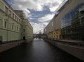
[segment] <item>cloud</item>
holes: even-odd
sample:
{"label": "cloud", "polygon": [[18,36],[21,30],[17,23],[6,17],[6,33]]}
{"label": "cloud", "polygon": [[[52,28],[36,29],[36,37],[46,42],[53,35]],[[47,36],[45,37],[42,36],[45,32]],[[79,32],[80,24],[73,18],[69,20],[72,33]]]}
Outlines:
{"label": "cloud", "polygon": [[43,32],[43,30],[45,26],[43,23],[39,23],[29,22],[32,24],[33,28],[33,33],[39,34],[37,33],[42,32]]}
{"label": "cloud", "polygon": [[41,22],[44,21],[45,18],[45,21],[49,21],[47,20],[52,19],[55,13],[56,12],[50,12],[49,8],[46,6],[44,6],[42,11],[36,11],[31,9],[27,9],[29,10],[31,14],[30,13],[29,17],[31,21],[37,23],[35,22],[39,23],[41,20]]}
{"label": "cloud", "polygon": [[39,23],[40,22],[49,22],[49,20],[51,20],[55,14],[48,14],[40,18],[38,18]]}
{"label": "cloud", "polygon": [[50,8],[53,7],[57,6],[61,3],[62,3],[63,0],[13,0],[13,8],[16,9],[22,9],[26,8],[33,9],[37,11],[42,11],[43,10],[43,6],[46,5]]}
{"label": "cloud", "polygon": [[34,0],[12,0],[14,1],[13,8],[16,9],[23,9],[24,10],[26,8],[37,10],[42,10],[42,6],[39,4],[34,2]]}
{"label": "cloud", "polygon": [[67,0],[5,0],[10,4],[11,4],[14,9],[18,9],[23,10],[24,14],[25,12],[26,19],[27,17],[30,21],[31,25],[32,25],[34,30],[33,29],[34,33],[39,33],[40,29],[43,33],[44,26],[45,27],[57,12],[56,13],[56,8],[57,10],[60,4],[62,5],[62,2]]}
{"label": "cloud", "polygon": [[[53,14],[49,14],[47,15],[43,16],[45,17],[38,18],[38,21],[36,22],[31,22],[32,25],[34,30],[34,33],[39,33],[41,31],[43,34],[43,30],[53,17],[55,15]],[[39,20],[39,24],[38,22]],[[34,20],[35,20],[35,19],[34,18]]]}

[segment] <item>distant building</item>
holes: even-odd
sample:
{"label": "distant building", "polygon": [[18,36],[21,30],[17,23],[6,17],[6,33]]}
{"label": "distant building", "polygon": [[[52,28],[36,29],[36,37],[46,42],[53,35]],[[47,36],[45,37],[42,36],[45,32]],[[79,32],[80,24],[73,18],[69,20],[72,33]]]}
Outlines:
{"label": "distant building", "polygon": [[24,19],[23,22],[24,32],[23,32],[25,37],[28,41],[32,41],[33,39],[33,28],[27,19]]}
{"label": "distant building", "polygon": [[24,39],[31,41],[33,38],[33,28],[29,22],[28,19],[25,18],[25,15],[22,10],[14,10],[22,20],[22,28],[23,26],[22,32],[22,36],[26,38]]}

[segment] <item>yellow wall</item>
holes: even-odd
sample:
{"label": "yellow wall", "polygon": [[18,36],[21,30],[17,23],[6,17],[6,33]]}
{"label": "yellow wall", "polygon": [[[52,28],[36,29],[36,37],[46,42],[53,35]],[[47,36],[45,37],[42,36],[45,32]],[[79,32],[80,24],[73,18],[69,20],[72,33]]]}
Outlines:
{"label": "yellow wall", "polygon": [[61,37],[61,30],[59,29],[54,31],[53,31],[47,34],[48,38],[55,40],[59,40]]}

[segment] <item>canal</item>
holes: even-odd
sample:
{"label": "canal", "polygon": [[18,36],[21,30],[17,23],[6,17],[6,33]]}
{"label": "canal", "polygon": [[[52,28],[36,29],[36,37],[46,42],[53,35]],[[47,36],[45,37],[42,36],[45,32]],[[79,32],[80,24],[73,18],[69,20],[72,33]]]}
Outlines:
{"label": "canal", "polygon": [[24,44],[20,46],[18,46],[14,48],[0,54],[0,58],[1,62],[83,62],[81,61],[80,60],[76,58],[71,55],[70,55],[67,53],[59,49],[60,48],[55,47],[50,44],[46,42],[41,39],[35,39],[34,41],[29,44]]}

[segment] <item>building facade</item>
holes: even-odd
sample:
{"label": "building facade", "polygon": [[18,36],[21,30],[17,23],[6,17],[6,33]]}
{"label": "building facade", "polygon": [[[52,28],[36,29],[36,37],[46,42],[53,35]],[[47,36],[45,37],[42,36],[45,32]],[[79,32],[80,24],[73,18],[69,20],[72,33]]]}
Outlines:
{"label": "building facade", "polygon": [[[62,21],[61,21],[62,23],[61,22],[62,36],[64,39],[84,40],[84,1],[83,0],[71,1],[72,2],[71,4],[72,4],[72,5],[70,5],[68,4],[68,6],[66,6],[66,8],[71,7],[71,8],[67,10],[67,12],[64,17],[62,18]],[[64,12],[66,9],[64,9]],[[73,6],[72,5],[73,5]]]}
{"label": "building facade", "polygon": [[[3,0],[0,0],[0,41],[4,42],[9,41],[22,40],[23,39],[23,35],[22,34],[24,30],[23,29],[25,28],[23,28],[23,23],[21,23],[26,21],[20,17],[13,9],[14,8],[11,8],[7,2]],[[33,34],[32,30],[33,32],[32,26],[30,27],[31,29],[31,34]],[[26,32],[30,32],[30,30],[29,28]],[[24,24],[25,25],[28,27],[31,25],[28,25]],[[25,34],[25,36],[27,35],[31,35],[29,34]],[[26,23],[31,24],[29,22]],[[22,15],[22,14],[21,13],[21,15]],[[26,28],[25,29],[26,31]]]}
{"label": "building facade", "polygon": [[25,37],[26,40],[31,41],[33,40],[33,28],[29,22],[29,21],[25,16],[25,15],[22,10],[14,10],[22,20],[21,25],[22,23],[22,31],[21,29],[22,33],[23,40]]}
{"label": "building facade", "polygon": [[[44,30],[44,33],[48,35],[46,36],[51,36],[53,38],[57,40],[62,39],[69,39],[73,40],[71,39],[76,40],[84,40],[84,0],[69,0],[58,10],[58,14],[56,14],[52,20],[51,19],[52,23],[50,22]],[[51,27],[48,26],[52,26],[52,25],[49,24],[52,24],[53,22],[53,26],[52,29],[53,27],[53,30],[49,28]],[[51,33],[51,35],[48,34]]]}
{"label": "building facade", "polygon": [[24,18],[23,24],[24,28],[24,32],[22,33],[24,33],[23,38],[24,36],[26,40],[31,41],[33,40],[33,29],[31,25],[26,18],[25,20]]}

